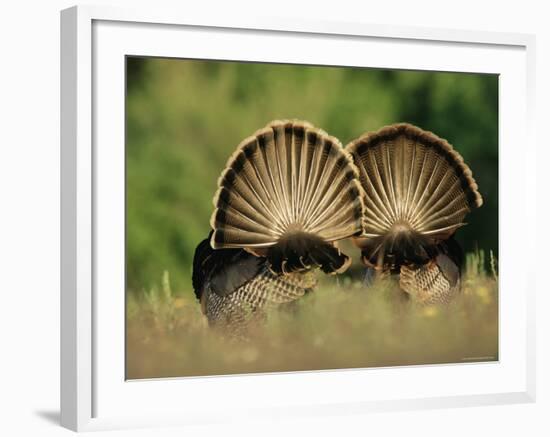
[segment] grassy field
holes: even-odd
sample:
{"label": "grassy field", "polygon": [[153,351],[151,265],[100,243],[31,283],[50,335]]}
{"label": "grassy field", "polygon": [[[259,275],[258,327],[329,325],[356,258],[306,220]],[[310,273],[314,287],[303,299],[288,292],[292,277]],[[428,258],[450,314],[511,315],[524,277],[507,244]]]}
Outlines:
{"label": "grassy field", "polygon": [[165,273],[160,287],[138,295],[129,295],[127,303],[127,379],[187,376],[372,367],[498,360],[498,278],[495,258],[480,251],[467,255],[462,292],[450,305],[443,307],[419,307],[404,299],[391,281],[381,282],[367,289],[363,287],[358,274],[338,278],[323,278],[319,288],[296,303],[291,310],[272,310],[264,324],[256,326],[252,336],[246,341],[231,340],[218,331],[209,328],[197,301],[190,298],[191,292],[174,292],[170,287],[169,274]]}

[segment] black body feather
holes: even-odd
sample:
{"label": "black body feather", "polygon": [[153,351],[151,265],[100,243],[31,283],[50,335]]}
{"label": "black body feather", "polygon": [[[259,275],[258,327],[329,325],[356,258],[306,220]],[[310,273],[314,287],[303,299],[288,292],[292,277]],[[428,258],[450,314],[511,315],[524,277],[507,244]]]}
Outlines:
{"label": "black body feather", "polygon": [[334,273],[339,271],[346,266],[349,261],[349,257],[341,253],[330,243],[328,243],[318,236],[301,232],[296,232],[282,237],[276,245],[270,248],[267,253],[267,257],[272,271],[278,274],[283,274],[308,270],[312,268],[319,267],[324,273]]}
{"label": "black body feather", "polygon": [[242,249],[223,249],[213,250],[210,244],[211,232],[208,238],[204,239],[196,248],[193,263],[192,281],[196,297],[200,300],[206,287],[220,296],[225,296],[232,293],[259,274],[266,262],[265,258],[255,256]]}

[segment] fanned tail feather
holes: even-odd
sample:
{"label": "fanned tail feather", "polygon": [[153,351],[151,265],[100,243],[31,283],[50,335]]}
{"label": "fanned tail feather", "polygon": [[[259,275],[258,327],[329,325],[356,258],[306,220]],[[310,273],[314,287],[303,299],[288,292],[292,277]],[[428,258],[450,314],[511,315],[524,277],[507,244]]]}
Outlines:
{"label": "fanned tail feather", "polygon": [[243,248],[255,254],[267,257],[274,272],[283,273],[304,270],[317,266],[327,273],[343,271],[351,262],[348,257],[340,253],[335,244],[339,240],[361,234],[363,229],[364,201],[357,171],[350,156],[337,139],[303,121],[286,120],[272,122],[242,142],[229,160],[218,182],[218,190],[214,198],[215,209],[211,219],[212,235],[211,244],[214,249],[227,248]]}
{"label": "fanned tail feather", "polygon": [[423,263],[435,256],[437,245],[451,236],[460,227],[464,225],[464,218],[472,209],[480,207],[483,201],[471,171],[460,156],[447,141],[410,124],[401,123],[385,127],[376,132],[367,133],[346,146],[359,170],[359,175],[365,198],[366,209],[363,235],[355,239],[363,254],[363,260],[370,265],[398,265],[404,261]]}

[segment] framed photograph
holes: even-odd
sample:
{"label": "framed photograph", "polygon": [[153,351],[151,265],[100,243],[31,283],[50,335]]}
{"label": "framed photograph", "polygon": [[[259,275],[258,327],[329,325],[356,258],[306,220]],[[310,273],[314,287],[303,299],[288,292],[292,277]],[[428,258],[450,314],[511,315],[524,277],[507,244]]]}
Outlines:
{"label": "framed photograph", "polygon": [[535,147],[532,130],[534,83],[534,36],[525,35],[305,21],[282,22],[275,19],[228,21],[221,17],[78,6],[61,12],[62,136],[62,221],[61,424],[74,430],[210,423],[269,417],[528,402],[534,401],[534,267],[524,255],[535,248]]}

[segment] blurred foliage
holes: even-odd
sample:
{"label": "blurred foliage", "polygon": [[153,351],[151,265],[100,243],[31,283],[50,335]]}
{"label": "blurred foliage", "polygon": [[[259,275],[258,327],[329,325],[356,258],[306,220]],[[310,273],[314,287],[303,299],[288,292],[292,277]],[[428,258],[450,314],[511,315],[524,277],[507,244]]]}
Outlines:
{"label": "blurred foliage", "polygon": [[349,275],[334,277],[319,274],[320,288],[290,305],[269,309],[265,323],[253,325],[246,341],[229,338],[221,330],[207,329],[207,322],[193,297],[189,295],[173,295],[167,272],[162,275],[163,287],[153,288],[146,293],[129,295],[127,309],[126,375],[127,379],[186,376],[371,367],[488,361],[498,360],[498,291],[496,273],[489,265],[489,259],[480,251],[468,253],[461,294],[447,306],[418,306],[406,299],[393,280],[380,281],[368,289]]}
{"label": "blurred foliage", "polygon": [[127,282],[129,290],[140,292],[159,285],[162,272],[169,269],[175,294],[191,293],[190,278],[194,247],[207,235],[217,179],[227,160],[240,141],[274,119],[295,118],[307,120],[337,137],[345,144],[366,131],[376,130],[385,125],[402,121],[410,122],[449,140],[471,167],[485,201],[484,207],[468,216],[469,225],[459,230],[457,237],[467,252],[478,247],[498,252],[498,77],[494,75],[389,70],[144,58],[128,57],[127,62],[127,166]]}

